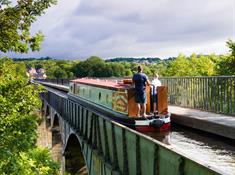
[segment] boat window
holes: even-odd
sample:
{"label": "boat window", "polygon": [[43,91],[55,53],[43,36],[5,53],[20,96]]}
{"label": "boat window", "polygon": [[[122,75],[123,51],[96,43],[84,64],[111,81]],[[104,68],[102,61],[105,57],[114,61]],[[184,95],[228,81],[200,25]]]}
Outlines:
{"label": "boat window", "polygon": [[91,89],[89,89],[89,97],[91,97]]}
{"label": "boat window", "polygon": [[77,94],[79,94],[80,90],[80,86],[77,85]]}
{"label": "boat window", "polygon": [[76,91],[76,84],[74,82],[73,87],[73,92],[75,95]]}
{"label": "boat window", "polygon": [[101,92],[99,92],[99,100],[101,100]]}
{"label": "boat window", "polygon": [[107,93],[106,95],[106,103],[108,103],[109,99],[109,95]]}
{"label": "boat window", "polygon": [[70,87],[70,92],[73,92],[73,84],[71,84]]}

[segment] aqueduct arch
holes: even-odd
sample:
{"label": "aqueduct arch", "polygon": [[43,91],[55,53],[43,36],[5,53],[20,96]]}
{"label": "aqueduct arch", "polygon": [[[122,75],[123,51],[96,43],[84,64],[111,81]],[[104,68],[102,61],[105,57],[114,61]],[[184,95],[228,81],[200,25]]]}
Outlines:
{"label": "aqueduct arch", "polygon": [[66,147],[64,152],[65,164],[65,171],[70,173],[71,174],[89,174],[87,173],[86,162],[83,154],[81,145],[76,135],[75,134],[71,134],[68,139],[67,142]]}

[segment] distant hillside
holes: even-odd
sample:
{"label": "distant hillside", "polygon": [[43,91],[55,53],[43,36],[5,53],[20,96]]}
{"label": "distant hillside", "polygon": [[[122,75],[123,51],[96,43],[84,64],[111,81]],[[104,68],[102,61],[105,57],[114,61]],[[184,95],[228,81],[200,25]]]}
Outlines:
{"label": "distant hillside", "polygon": [[154,58],[146,57],[148,58],[142,57],[144,58],[136,58],[130,57],[132,58],[126,58],[121,57],[117,58],[107,59],[106,62],[130,62],[143,63],[147,63],[160,62],[161,60],[161,59],[156,57]]}
{"label": "distant hillside", "polygon": [[52,58],[48,57],[44,57],[40,58],[12,58],[13,61],[31,61],[38,60],[36,61],[45,60],[52,60]]}

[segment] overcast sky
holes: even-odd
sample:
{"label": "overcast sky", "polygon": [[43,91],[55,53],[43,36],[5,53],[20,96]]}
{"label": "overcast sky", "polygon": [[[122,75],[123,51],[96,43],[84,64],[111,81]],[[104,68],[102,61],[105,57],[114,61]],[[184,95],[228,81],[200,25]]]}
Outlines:
{"label": "overcast sky", "polygon": [[19,57],[36,57],[38,58],[48,56],[61,59],[84,59],[94,55],[104,58],[123,57],[154,57],[167,58],[172,56],[176,56],[180,53],[187,55],[194,53],[192,52],[207,54],[211,53],[222,54],[229,52],[225,44],[229,38],[235,40],[235,0],[58,0],[58,4],[47,10],[46,14],[41,17],[32,25],[32,34],[41,29],[45,36],[41,51],[27,54],[21,54],[9,53],[8,56]]}

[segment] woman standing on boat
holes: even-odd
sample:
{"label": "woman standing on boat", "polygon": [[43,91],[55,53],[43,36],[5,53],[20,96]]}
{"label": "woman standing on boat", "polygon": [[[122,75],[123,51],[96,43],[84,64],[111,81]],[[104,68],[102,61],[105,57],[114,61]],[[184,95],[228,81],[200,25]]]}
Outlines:
{"label": "woman standing on boat", "polygon": [[146,114],[146,105],[147,101],[146,94],[146,85],[149,85],[150,83],[146,74],[143,73],[143,69],[142,66],[139,65],[137,68],[138,72],[134,74],[133,79],[132,77],[133,84],[135,88],[135,97],[138,108],[138,112],[137,115],[139,118],[141,114],[143,117],[147,117]]}

